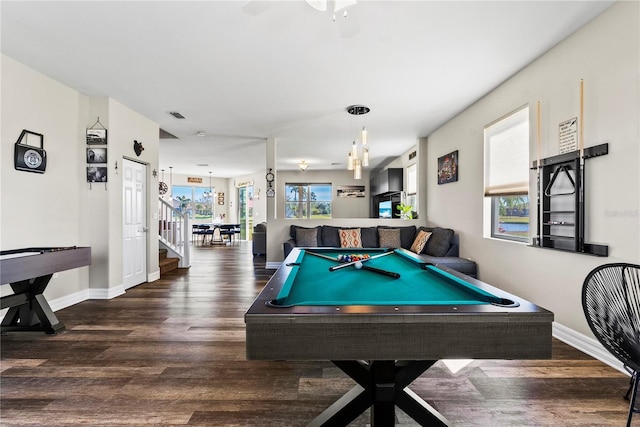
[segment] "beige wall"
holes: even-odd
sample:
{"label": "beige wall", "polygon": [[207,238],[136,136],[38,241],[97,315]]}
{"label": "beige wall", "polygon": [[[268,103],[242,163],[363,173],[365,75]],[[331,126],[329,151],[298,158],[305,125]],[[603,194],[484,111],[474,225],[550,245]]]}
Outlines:
{"label": "beige wall", "polygon": [[[84,124],[80,123],[80,106],[83,97],[75,91],[51,79],[24,66],[10,58],[1,56],[1,107],[2,139],[0,143],[0,184],[1,188],[0,211],[0,248],[4,250],[36,246],[57,246],[88,245],[88,238],[81,233],[82,223],[88,219],[83,216],[83,202],[86,183],[85,173],[82,167],[85,155],[78,142],[84,135]],[[14,145],[23,129],[42,134],[47,157],[46,173],[40,174],[14,170]],[[58,278],[54,279],[46,292],[48,299],[87,289],[88,267],[60,273]],[[39,142],[29,139],[30,144]]]}
{"label": "beige wall", "polygon": [[[639,4],[635,2],[620,2],[432,134],[428,138],[428,166],[432,171],[427,182],[427,214],[429,222],[453,228],[460,234],[462,256],[474,259],[478,263],[480,279],[530,300],[553,311],[557,322],[575,331],[590,335],[581,307],[580,293],[583,280],[590,270],[603,263],[621,261],[638,263],[640,259],[639,226],[640,177],[638,167],[640,158],[639,143]],[[586,160],[586,242],[609,244],[609,257],[603,258],[530,247],[526,245],[483,237],[483,127],[520,106],[529,103],[531,112],[531,133],[530,160],[535,160],[536,101],[541,101],[542,117],[541,156],[546,157],[558,154],[558,123],[579,115],[579,85],[582,78],[585,83],[585,147],[609,142],[609,155]],[[460,181],[438,186],[433,172],[438,157],[457,149],[459,154]],[[531,201],[535,203],[535,175],[532,171],[530,189]]]}
{"label": "beige wall", "polygon": [[[88,298],[109,298],[122,292],[122,180],[115,170],[115,161],[121,169],[123,157],[127,157],[148,165],[147,184],[147,212],[149,225],[158,208],[157,195],[157,178],[152,178],[151,171],[158,168],[158,125],[111,98],[86,96],[4,55],[1,57],[2,127],[0,186],[1,190],[0,223],[0,248],[9,249],[33,246],[92,246],[92,266],[63,272],[52,282],[45,293],[54,310]],[[93,125],[99,115],[101,124],[108,128],[108,183],[86,183],[86,142],[85,129]],[[48,161],[46,173],[39,174],[16,171],[13,166],[14,143],[23,129],[43,134]],[[148,275],[151,281],[159,276],[157,236],[148,236]],[[145,148],[139,158],[133,151],[133,140],[141,141]]]}

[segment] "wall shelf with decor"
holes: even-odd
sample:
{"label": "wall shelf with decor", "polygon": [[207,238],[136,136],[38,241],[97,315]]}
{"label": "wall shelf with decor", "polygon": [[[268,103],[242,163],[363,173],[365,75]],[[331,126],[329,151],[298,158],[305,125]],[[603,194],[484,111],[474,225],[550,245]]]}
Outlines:
{"label": "wall shelf with decor", "polygon": [[585,161],[587,159],[608,154],[608,144],[604,143],[595,147],[585,148],[582,157],[580,150],[574,151],[543,159],[533,162],[533,169],[538,171],[538,184],[537,199],[538,221],[537,234],[533,242],[534,247],[544,248],[598,256],[608,256],[608,246],[585,242]]}

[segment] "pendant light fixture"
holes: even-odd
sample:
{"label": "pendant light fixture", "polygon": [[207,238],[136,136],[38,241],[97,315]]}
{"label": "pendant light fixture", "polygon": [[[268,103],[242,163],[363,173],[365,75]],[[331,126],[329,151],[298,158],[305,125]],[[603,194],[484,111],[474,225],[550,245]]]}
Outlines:
{"label": "pendant light fixture", "polygon": [[[366,126],[362,126],[362,128],[357,139],[353,140],[351,150],[348,155],[348,163],[347,170],[354,170],[354,179],[362,179],[362,167],[369,167],[368,132]],[[347,112],[352,115],[357,116],[363,115],[369,113],[371,109],[363,105],[353,105],[348,107],[347,108]]]}

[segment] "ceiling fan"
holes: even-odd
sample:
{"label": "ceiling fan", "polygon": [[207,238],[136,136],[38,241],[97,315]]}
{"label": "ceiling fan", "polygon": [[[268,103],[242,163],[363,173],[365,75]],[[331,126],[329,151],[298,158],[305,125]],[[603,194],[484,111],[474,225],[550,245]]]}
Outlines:
{"label": "ceiling fan", "polygon": [[[339,34],[344,38],[353,37],[359,33],[359,25],[355,11],[352,7],[358,4],[358,0],[304,0],[308,5],[321,12],[332,11],[332,16],[333,20],[336,24]],[[242,7],[245,13],[252,15],[257,15],[261,13],[269,7],[271,2],[256,0],[247,0]]]}

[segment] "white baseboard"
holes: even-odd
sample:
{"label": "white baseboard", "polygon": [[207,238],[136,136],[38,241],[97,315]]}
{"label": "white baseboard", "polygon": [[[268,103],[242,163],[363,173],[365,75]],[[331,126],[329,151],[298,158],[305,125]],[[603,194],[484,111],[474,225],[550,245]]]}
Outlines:
{"label": "white baseboard", "polygon": [[48,301],[50,306],[54,312],[71,306],[87,300],[96,299],[112,299],[125,293],[123,284],[118,286],[106,289],[91,288],[80,291],[58,298]]}
{"label": "white baseboard", "polygon": [[160,279],[160,270],[158,270],[155,272],[149,273],[147,277],[147,281],[150,282],[152,282]]}
{"label": "white baseboard", "polygon": [[86,289],[81,291],[48,301],[51,308],[54,312],[59,310],[76,304],[84,301],[90,299],[90,289]]}
{"label": "white baseboard", "polygon": [[273,270],[277,269],[281,266],[282,262],[266,262],[265,267],[265,269],[273,269]]}
{"label": "white baseboard", "polygon": [[556,338],[617,370],[628,375],[630,374],[624,369],[623,364],[609,352],[595,339],[584,335],[555,322],[552,324],[552,335]]}

